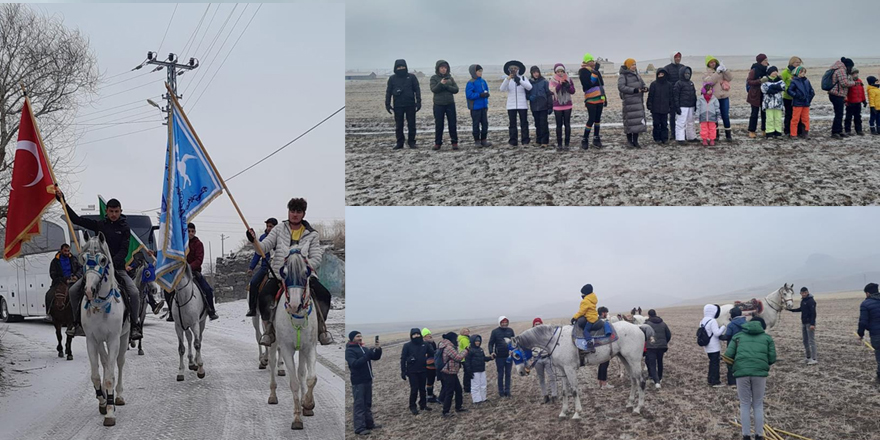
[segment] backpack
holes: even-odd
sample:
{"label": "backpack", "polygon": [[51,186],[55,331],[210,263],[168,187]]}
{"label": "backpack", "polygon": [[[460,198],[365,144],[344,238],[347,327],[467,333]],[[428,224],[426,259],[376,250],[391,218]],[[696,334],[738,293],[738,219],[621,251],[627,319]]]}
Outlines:
{"label": "backpack", "polygon": [[439,348],[435,351],[434,360],[434,364],[437,371],[439,372],[445,368],[445,363],[443,357],[443,355],[444,349],[437,347]]}
{"label": "backpack", "polygon": [[823,75],[821,81],[821,87],[823,91],[831,91],[834,87],[834,80],[833,76],[834,76],[835,69],[828,69]]}
{"label": "backpack", "polygon": [[708,323],[701,325],[698,329],[696,334],[697,338],[697,344],[702,347],[709,345],[711,338],[704,326]]}

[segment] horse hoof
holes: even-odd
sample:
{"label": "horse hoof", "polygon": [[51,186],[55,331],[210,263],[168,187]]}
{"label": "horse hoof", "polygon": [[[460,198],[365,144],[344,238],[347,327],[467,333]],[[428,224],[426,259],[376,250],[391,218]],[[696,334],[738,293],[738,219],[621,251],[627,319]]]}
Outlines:
{"label": "horse hoof", "polygon": [[184,376],[182,375],[177,375],[177,376],[176,380],[179,381],[184,381]]}
{"label": "horse hoof", "polygon": [[118,406],[124,406],[125,404],[125,400],[120,396],[115,398],[115,405]]}
{"label": "horse hoof", "polygon": [[68,354],[67,357],[68,362],[69,361],[74,359],[73,358],[72,354]]}
{"label": "horse hoof", "polygon": [[130,343],[130,348],[135,348],[136,344],[134,340],[131,340]]}
{"label": "horse hoof", "polygon": [[558,418],[566,418],[566,414],[563,412],[561,412],[558,416]]}
{"label": "horse hoof", "polygon": [[144,355],[144,351],[141,349],[138,350],[138,355]]}
{"label": "horse hoof", "polygon": [[196,371],[198,370],[198,366],[194,364],[190,364],[188,368],[190,369],[188,370]]}
{"label": "horse hoof", "polygon": [[314,411],[310,409],[303,409],[303,411],[302,411],[304,416],[314,416]]}
{"label": "horse hoof", "polygon": [[107,414],[107,411],[106,404],[99,404],[99,410],[100,414],[105,415]]}
{"label": "horse hoof", "polygon": [[633,410],[633,414],[641,415],[640,414],[640,409],[636,408],[634,409]]}
{"label": "horse hoof", "polygon": [[286,374],[285,370],[279,370],[277,374],[279,376],[286,376]]}
{"label": "horse hoof", "polygon": [[277,396],[270,396],[268,400],[268,404],[273,405],[278,403],[278,401]]}
{"label": "horse hoof", "polygon": [[577,413],[576,413],[572,416],[572,420],[577,420],[581,419],[580,415]]}
{"label": "horse hoof", "polygon": [[291,429],[296,430],[302,430],[303,428],[303,423],[300,421],[294,421],[291,426]]}
{"label": "horse hoof", "polygon": [[262,364],[260,364],[259,367],[260,370],[264,370],[268,367],[266,365]]}
{"label": "horse hoof", "polygon": [[206,375],[205,372],[201,372],[196,374],[199,379],[203,379],[205,376]]}
{"label": "horse hoof", "polygon": [[59,351],[58,353],[58,357],[61,358],[65,357],[64,356],[63,352]]}
{"label": "horse hoof", "polygon": [[103,425],[106,426],[115,426],[116,422],[116,421],[115,417],[111,418],[108,417],[104,419]]}

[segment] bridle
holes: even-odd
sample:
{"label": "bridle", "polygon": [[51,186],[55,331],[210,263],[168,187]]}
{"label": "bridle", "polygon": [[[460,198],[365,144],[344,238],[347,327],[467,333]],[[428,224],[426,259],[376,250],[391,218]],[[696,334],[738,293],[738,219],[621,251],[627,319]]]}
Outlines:
{"label": "bridle", "polygon": [[[784,299],[779,303],[775,303],[771,300],[772,294],[765,298],[765,300],[770,306],[772,308],[777,312],[782,311],[784,307],[782,303],[783,302],[788,305],[794,300],[788,299]],[[783,289],[781,288],[774,293],[779,295],[781,300],[783,295],[780,293]]]}
{"label": "bridle", "polygon": [[[543,357],[550,358],[555,351],[555,350],[559,345],[562,333],[560,326],[556,326],[546,344],[543,345],[543,348],[550,348],[549,352],[544,356],[531,356],[531,352],[528,356],[520,355],[526,359],[520,361],[520,363],[527,362],[530,358],[532,359],[531,364],[526,363],[525,369],[527,374],[538,360]],[[521,349],[517,346],[512,352],[520,351],[518,353],[523,353]],[[555,336],[556,338],[556,342],[551,348],[550,344]],[[514,357],[514,364],[518,360]],[[552,358],[551,363],[552,365]]]}
{"label": "bridle", "polygon": [[[92,254],[87,251],[80,255],[84,280],[89,271],[98,275],[98,281],[95,290],[95,296],[91,299],[86,298],[84,305],[84,310],[88,310],[92,301],[99,304],[108,301],[110,297],[115,297],[117,303],[120,301],[120,292],[112,286],[104,297],[98,295],[104,282],[108,282],[111,270],[109,269],[111,263],[109,259],[104,253],[100,252]],[[110,306],[109,301],[105,308],[105,312],[109,312]]]}
{"label": "bridle", "polygon": [[[282,287],[285,297],[284,307],[292,317],[301,319],[305,316],[298,315],[302,310],[307,310],[306,317],[311,311],[311,296],[309,292],[308,280],[313,272],[305,256],[301,254],[300,249],[291,249],[283,264],[279,273],[282,280]],[[299,255],[303,260],[306,267],[305,282],[301,284],[295,277],[297,275],[287,273],[288,259],[294,255]],[[288,287],[302,287],[302,293],[297,307],[293,312],[290,303],[290,296]]]}

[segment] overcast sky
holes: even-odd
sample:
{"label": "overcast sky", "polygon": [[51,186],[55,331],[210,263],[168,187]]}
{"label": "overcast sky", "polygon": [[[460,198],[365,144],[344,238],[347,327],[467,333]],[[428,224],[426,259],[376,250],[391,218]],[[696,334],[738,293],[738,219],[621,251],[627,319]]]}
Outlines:
{"label": "overcast sky", "polygon": [[405,58],[411,67],[432,67],[438,58],[447,59],[452,65],[501,64],[510,59],[519,59],[528,64],[578,61],[586,51],[618,62],[631,57],[640,60],[664,58],[677,51],[690,55],[756,55],[760,53],[787,57],[794,54],[804,57],[874,56],[878,54],[876,40],[871,33],[876,24],[877,2],[870,0],[810,0],[790,1],[720,0],[708,3],[680,0],[657,1],[641,0],[588,2],[568,0],[545,2],[522,0],[478,2],[468,0],[420,1],[373,0],[369,1],[349,1],[346,6],[346,69],[392,68],[395,59]]}
{"label": "overcast sky", "polygon": [[[291,4],[212,4],[186,52],[181,53],[205,12],[207,4],[179,4],[175,13],[175,4],[45,4],[29,6],[63,18],[65,26],[80,29],[89,39],[105,81],[95,106],[79,110],[78,123],[113,123],[139,120],[161,121],[162,115],[145,101],[164,92],[165,71],[147,74],[148,68],[110,78],[131,69],[145,59],[148,51],[158,51],[173,12],[173,20],[161,48],[161,60],[174,51],[183,61],[194,55],[201,60],[201,67],[180,77],[177,90],[185,95],[181,104],[224,179],[229,177],[293,139],[344,105],[344,91],[339,76],[343,69],[344,31],[344,4],[340,2]],[[268,216],[286,219],[286,202],[293,196],[306,197],[309,203],[306,219],[314,222],[344,218],[343,112],[258,166],[227,183],[250,224],[259,231]],[[75,209],[97,203],[97,194],[121,200],[125,214],[137,214],[160,206],[167,131],[160,121],[109,126],[79,126],[96,130],[82,137],[75,156],[85,167],[66,194]],[[225,242],[227,252],[244,238],[244,228],[227,196],[217,199],[195,219],[202,240],[212,244],[214,258],[220,255],[220,233],[233,236]],[[222,67],[218,68],[255,12],[256,16]],[[231,12],[231,18],[210,53],[206,51]],[[149,131],[107,140],[102,139],[154,127]],[[216,76],[194,108],[193,104],[216,72]],[[88,115],[125,104],[131,105],[93,115]],[[232,28],[231,36],[214,57]]]}
{"label": "overcast sky", "polygon": [[527,310],[534,302],[555,303],[570,301],[573,314],[580,300],[580,287],[591,282],[602,300],[636,291],[689,299],[717,295],[778,280],[803,265],[811,254],[822,253],[843,259],[876,255],[880,239],[876,226],[880,208],[759,208],[641,207],[619,208],[565,208],[349,207],[347,211],[347,322],[358,323],[481,318]]}

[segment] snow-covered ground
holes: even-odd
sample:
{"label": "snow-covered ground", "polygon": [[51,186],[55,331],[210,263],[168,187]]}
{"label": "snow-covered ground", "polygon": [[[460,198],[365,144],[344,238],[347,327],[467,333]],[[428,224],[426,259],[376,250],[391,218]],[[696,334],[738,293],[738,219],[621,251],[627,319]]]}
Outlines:
{"label": "snow-covered ground", "polygon": [[269,372],[258,368],[257,345],[251,319],[244,317],[247,307],[246,300],[218,304],[219,320],[207,323],[202,354],[207,377],[200,380],[189,370],[184,382],[176,382],[178,360],[176,335],[172,324],[149,314],[144,327],[144,356],[138,356],[136,349],[128,350],[124,372],[124,394],[127,404],[117,408],[117,426],[109,428],[103,426],[89,376],[90,371],[84,338],[75,338],[73,344],[74,361],[56,357],[54,326],[38,319],[9,324],[0,323],[0,363],[3,367],[4,380],[0,390],[0,439],[15,438],[40,439],[93,438],[159,439],[278,438],[340,439],[344,437],[344,337],[344,300],[329,315],[329,325],[337,344],[319,348],[318,377],[315,416],[304,418],[305,431],[293,431],[289,428],[293,418],[292,395],[281,377],[278,386],[279,405],[268,405]]}

